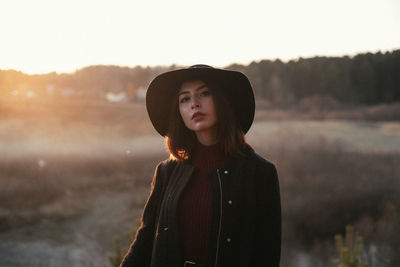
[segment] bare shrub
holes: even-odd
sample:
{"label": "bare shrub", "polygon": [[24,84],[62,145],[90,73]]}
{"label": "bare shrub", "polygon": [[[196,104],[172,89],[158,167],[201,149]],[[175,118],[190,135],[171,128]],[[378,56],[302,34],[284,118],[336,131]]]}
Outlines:
{"label": "bare shrub", "polygon": [[341,106],[340,102],[338,101],[333,97],[328,95],[315,95],[301,99],[298,105],[300,110],[309,111],[317,110],[334,109],[340,108]]}
{"label": "bare shrub", "polygon": [[[358,229],[367,222],[361,220],[366,217],[370,218],[368,222],[370,229],[362,233],[366,238],[366,242],[389,246],[392,248],[391,257],[394,262],[398,256],[392,251],[397,251],[399,227],[393,227],[398,221],[396,216],[400,206],[400,165],[400,155],[395,153],[366,154],[348,150],[347,145],[339,140],[331,141],[322,136],[312,137],[301,135],[288,130],[274,134],[280,138],[258,142],[267,144],[257,150],[262,154],[276,163],[280,179],[284,229],[284,242],[299,243],[311,250],[316,240],[326,241],[337,233],[343,233],[346,224],[356,224]],[[391,203],[392,209],[384,208],[387,202]]]}
{"label": "bare shrub", "polygon": [[393,103],[391,104],[381,104],[370,107],[367,109],[366,114],[367,119],[372,120],[386,120],[395,121],[393,120],[399,121],[400,119],[400,103]]}

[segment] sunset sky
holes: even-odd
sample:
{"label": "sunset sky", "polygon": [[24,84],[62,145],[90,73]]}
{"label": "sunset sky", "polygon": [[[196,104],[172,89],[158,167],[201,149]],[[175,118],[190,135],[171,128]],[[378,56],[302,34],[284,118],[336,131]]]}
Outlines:
{"label": "sunset sky", "polygon": [[16,69],[27,73],[70,72],[86,66],[99,64],[128,66],[167,65],[173,64],[186,65],[201,63],[222,67],[232,63],[240,63],[244,64],[263,59],[275,59],[288,60],[300,57],[353,55],[364,52],[390,51],[400,48],[400,0],[337,0],[333,1],[309,0],[241,1],[229,0],[166,0],[154,1],[117,0],[111,1],[93,0],[1,0],[0,5],[0,69]]}

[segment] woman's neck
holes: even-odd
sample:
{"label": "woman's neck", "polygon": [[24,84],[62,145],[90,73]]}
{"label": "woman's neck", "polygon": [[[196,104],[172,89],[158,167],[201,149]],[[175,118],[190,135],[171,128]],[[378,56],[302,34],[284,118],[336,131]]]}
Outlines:
{"label": "woman's neck", "polygon": [[202,144],[206,146],[208,146],[216,144],[218,141],[217,135],[216,135],[215,131],[204,131],[200,132],[195,132],[196,134],[197,140]]}
{"label": "woman's neck", "polygon": [[192,164],[198,168],[203,169],[207,171],[222,167],[227,159],[227,157],[225,154],[223,146],[220,142],[209,146],[201,144],[200,142],[197,142],[191,160]]}

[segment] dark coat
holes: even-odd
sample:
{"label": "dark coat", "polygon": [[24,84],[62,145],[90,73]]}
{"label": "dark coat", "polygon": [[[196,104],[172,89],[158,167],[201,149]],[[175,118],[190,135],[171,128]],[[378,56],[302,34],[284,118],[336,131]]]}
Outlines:
{"label": "dark coat", "polygon": [[[205,267],[254,267],[258,266],[273,267],[279,267],[281,247],[281,211],[279,185],[276,168],[274,164],[264,159],[248,148],[243,156],[231,157],[224,168],[209,172],[208,177],[211,183],[212,203],[210,232]],[[143,212],[141,225],[137,232],[136,237],[120,266],[127,267],[176,267],[183,266],[183,260],[180,242],[177,213],[178,201],[194,170],[194,166],[187,162],[178,162],[171,160],[167,160],[158,164],[154,175],[151,193]]]}

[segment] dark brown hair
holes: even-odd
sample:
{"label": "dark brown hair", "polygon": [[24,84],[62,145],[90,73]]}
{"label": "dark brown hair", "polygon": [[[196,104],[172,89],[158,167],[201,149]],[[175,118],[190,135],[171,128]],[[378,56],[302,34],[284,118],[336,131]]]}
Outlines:
{"label": "dark brown hair", "polygon": [[[207,87],[212,93],[216,110],[217,120],[217,139],[221,142],[227,156],[238,155],[243,155],[244,150],[247,148],[254,150],[245,140],[245,136],[234,113],[234,111],[229,102],[222,92],[217,84],[210,81],[199,79],[206,83]],[[182,161],[190,158],[194,150],[194,146],[197,142],[195,133],[186,127],[179,111],[178,90],[171,106],[169,118],[169,126],[165,141],[166,147],[170,154],[170,158],[174,158],[178,161]]]}

